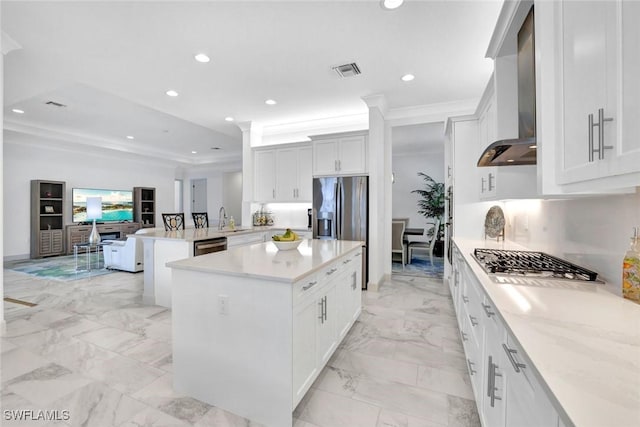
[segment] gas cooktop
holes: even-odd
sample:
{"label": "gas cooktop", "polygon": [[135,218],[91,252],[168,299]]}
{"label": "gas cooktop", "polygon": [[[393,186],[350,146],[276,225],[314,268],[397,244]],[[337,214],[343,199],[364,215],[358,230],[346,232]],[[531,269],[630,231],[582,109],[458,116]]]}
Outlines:
{"label": "gas cooktop", "polygon": [[589,281],[596,281],[597,277],[597,273],[542,252],[509,250],[483,249],[478,248],[474,250],[474,257],[486,272],[490,274],[515,275],[530,277],[535,277]]}

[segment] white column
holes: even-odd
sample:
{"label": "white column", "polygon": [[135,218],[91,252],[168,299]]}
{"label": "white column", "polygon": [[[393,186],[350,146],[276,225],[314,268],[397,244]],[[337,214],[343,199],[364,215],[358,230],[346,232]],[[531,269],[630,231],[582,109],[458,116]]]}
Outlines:
{"label": "white column", "polygon": [[368,248],[369,266],[369,281],[368,286],[370,290],[376,291],[385,278],[391,271],[391,208],[392,204],[391,187],[391,126],[386,123],[384,115],[387,111],[385,95],[373,95],[362,98],[369,108],[369,136],[368,145],[369,185],[369,244]]}
{"label": "white column", "polygon": [[[0,197],[0,224],[2,224],[2,230],[0,234],[4,237],[3,206],[4,197],[3,166],[3,132],[0,132],[0,188],[2,188],[2,197]],[[4,318],[4,291],[3,274],[0,278],[0,336],[6,334],[6,322]],[[3,71],[3,62],[5,51],[3,48],[0,56],[0,111],[4,111],[4,103],[3,84],[4,80]],[[3,244],[4,238],[0,244],[0,266],[4,269],[4,251]],[[3,114],[0,114],[0,130],[4,129],[3,122]],[[3,40],[0,41],[0,45],[3,44]],[[0,28],[0,34],[2,34],[1,27]],[[0,23],[1,21],[1,12],[0,14]],[[4,37],[0,36],[0,40]]]}
{"label": "white column", "polygon": [[237,123],[242,132],[242,174],[243,178],[242,189],[242,225],[247,226],[252,225],[251,203],[253,200],[254,176],[254,167],[252,146],[259,145],[262,139],[262,127],[256,123],[250,122]]}

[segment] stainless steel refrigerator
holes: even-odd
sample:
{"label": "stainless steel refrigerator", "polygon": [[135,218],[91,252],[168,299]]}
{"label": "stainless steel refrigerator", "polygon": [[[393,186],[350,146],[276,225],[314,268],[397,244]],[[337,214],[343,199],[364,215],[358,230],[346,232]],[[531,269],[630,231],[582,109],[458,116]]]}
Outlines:
{"label": "stainless steel refrigerator", "polygon": [[363,289],[366,289],[368,281],[368,261],[367,257],[368,237],[368,176],[352,176],[348,177],[331,177],[313,178],[313,204],[312,219],[313,237],[317,239],[331,239],[365,241],[363,252]]}

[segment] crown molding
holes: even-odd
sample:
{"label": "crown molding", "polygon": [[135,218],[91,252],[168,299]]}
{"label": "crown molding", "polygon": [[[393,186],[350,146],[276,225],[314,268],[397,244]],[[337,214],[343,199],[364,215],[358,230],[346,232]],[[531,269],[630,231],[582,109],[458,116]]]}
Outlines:
{"label": "crown molding", "polygon": [[361,98],[366,104],[370,108],[377,108],[381,113],[385,119],[389,111],[388,104],[385,94],[375,94],[373,95],[365,96]]}
{"label": "crown molding", "polygon": [[400,126],[438,122],[445,122],[449,117],[472,114],[474,113],[478,104],[478,98],[464,100],[400,108],[390,110],[385,118],[390,121],[392,126]]}

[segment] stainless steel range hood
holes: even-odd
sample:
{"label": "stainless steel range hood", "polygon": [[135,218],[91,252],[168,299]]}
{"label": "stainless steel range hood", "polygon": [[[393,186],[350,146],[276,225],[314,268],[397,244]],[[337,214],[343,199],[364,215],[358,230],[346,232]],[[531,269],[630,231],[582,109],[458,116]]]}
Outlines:
{"label": "stainless steel range hood", "polygon": [[518,33],[517,72],[518,94],[518,109],[519,137],[515,139],[505,139],[496,141],[489,145],[481,155],[477,163],[478,167],[493,166],[536,165],[536,149],[537,145],[536,136],[536,124],[535,120],[536,112],[535,86],[534,31],[534,15],[532,6]]}

